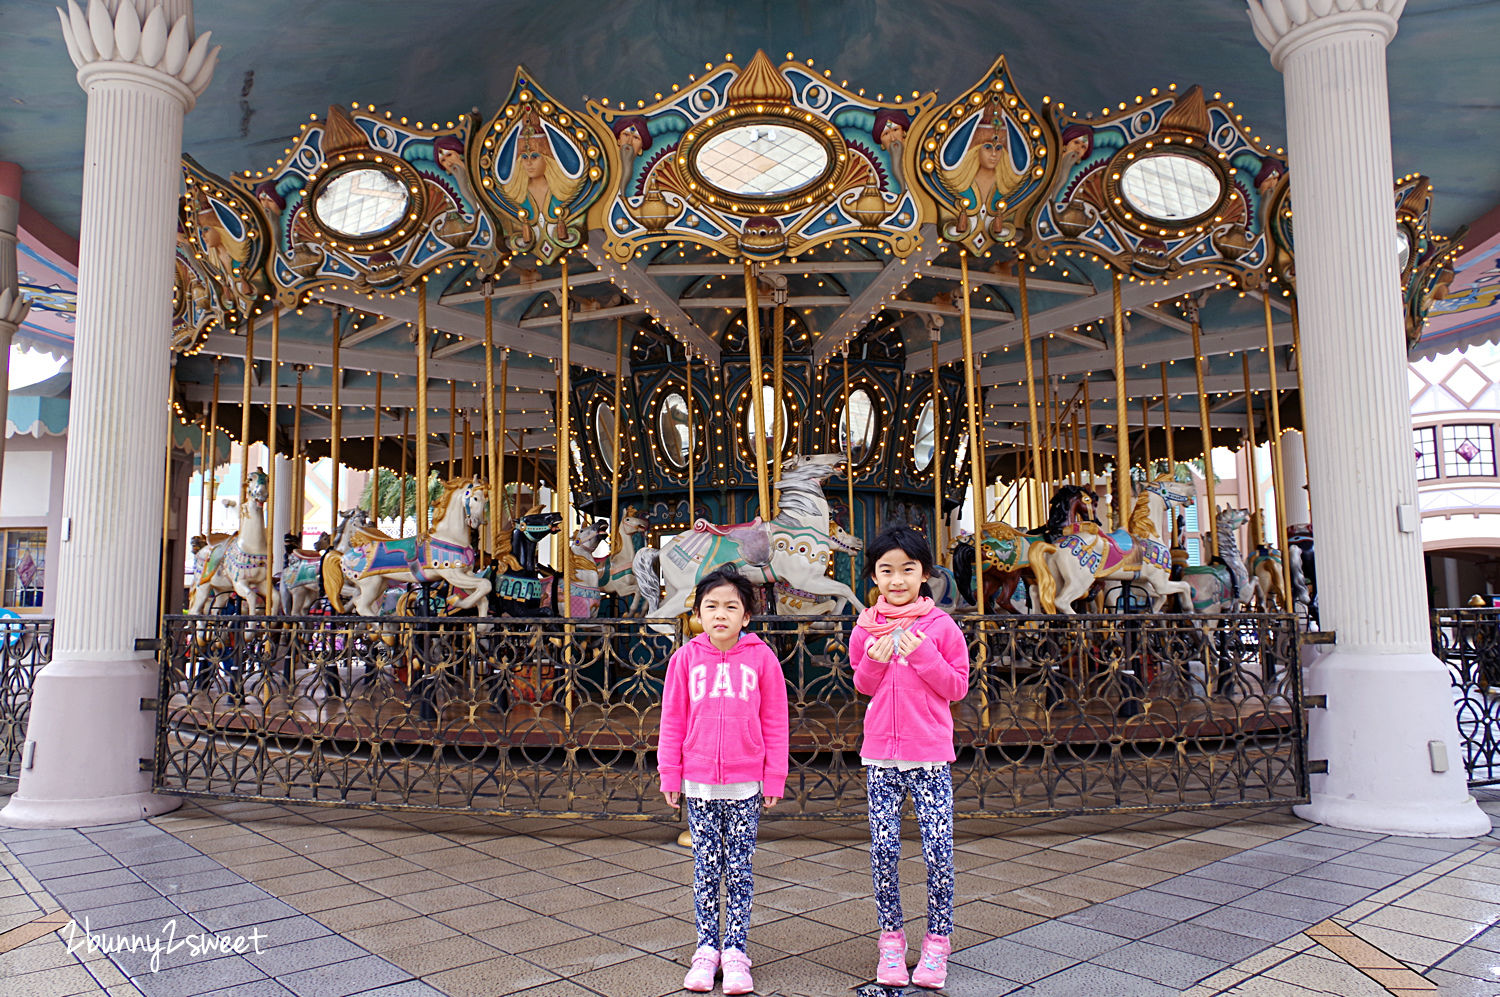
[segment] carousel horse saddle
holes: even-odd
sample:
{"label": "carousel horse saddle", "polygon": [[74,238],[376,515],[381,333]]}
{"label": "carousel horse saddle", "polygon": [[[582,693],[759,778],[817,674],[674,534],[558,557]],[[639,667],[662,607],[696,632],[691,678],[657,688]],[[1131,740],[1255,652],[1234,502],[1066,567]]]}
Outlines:
{"label": "carousel horse saddle", "polygon": [[373,542],[394,542],[397,538],[392,537],[380,530],[373,527],[359,527],[353,531],[351,539],[351,546],[356,546]]}
{"label": "carousel horse saddle", "polygon": [[287,561],[298,560],[311,563],[316,563],[320,562],[324,552],[304,549],[289,551],[287,555]]}
{"label": "carousel horse saddle", "polygon": [[771,549],[770,532],[763,520],[758,517],[749,523],[721,526],[709,523],[703,519],[696,520],[693,527],[694,532],[722,537],[738,545],[740,557],[749,565],[766,566],[771,562]]}

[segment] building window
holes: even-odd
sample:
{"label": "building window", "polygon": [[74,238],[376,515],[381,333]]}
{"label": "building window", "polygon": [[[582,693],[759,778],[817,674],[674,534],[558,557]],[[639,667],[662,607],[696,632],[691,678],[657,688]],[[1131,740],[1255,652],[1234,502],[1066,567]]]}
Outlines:
{"label": "building window", "polygon": [[35,530],[18,530],[0,531],[4,544],[4,580],[3,603],[6,608],[40,608],[43,603],[47,533],[45,529]]}
{"label": "building window", "polygon": [[1496,475],[1493,429],[1493,425],[1447,425],[1443,427],[1443,472],[1445,477],[1478,476],[1492,476]]}
{"label": "building window", "polygon": [[1429,427],[1413,428],[1413,444],[1418,481],[1436,480],[1438,476],[1437,428]]}

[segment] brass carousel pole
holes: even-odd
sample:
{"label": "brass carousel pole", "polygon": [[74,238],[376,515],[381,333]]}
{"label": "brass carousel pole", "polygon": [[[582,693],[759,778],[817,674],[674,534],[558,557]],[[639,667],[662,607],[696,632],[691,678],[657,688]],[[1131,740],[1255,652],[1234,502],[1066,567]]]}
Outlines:
{"label": "brass carousel pole", "polygon": [[688,353],[686,365],[686,399],[688,450],[687,468],[688,500],[687,527],[692,528],[695,516],[696,441],[692,368],[692,356]]}
{"label": "brass carousel pole", "polygon": [[1114,341],[1113,348],[1116,403],[1117,447],[1115,495],[1114,502],[1116,528],[1124,529],[1127,525],[1130,490],[1129,467],[1130,453],[1124,359],[1124,327],[1121,294],[1122,275],[1116,273],[1112,281],[1112,301]]}
{"label": "brass carousel pole", "polygon": [[[508,366],[509,349],[505,348],[501,355],[500,394],[499,407],[496,413],[496,444],[494,482],[494,488],[499,508],[503,510],[506,500],[506,437]],[[512,519],[517,518],[520,487],[518,462],[518,479],[515,497],[511,504]]]}
{"label": "brass carousel pole", "polygon": [[[773,407],[773,422],[771,438],[774,446],[773,483],[780,480],[782,471],[784,428],[783,396],[784,384],[784,346],[786,286],[774,289],[774,329],[773,356],[773,391],[776,401]],[[774,515],[779,502],[773,487],[772,498]]]}
{"label": "brass carousel pole", "polygon": [[398,516],[400,521],[399,534],[404,537],[405,533],[406,509],[408,490],[408,442],[410,435],[410,406],[403,410],[402,436],[400,450],[400,467],[398,500],[399,506]]}
{"label": "brass carousel pole", "polygon": [[1087,463],[1088,485],[1089,490],[1093,491],[1097,485],[1094,449],[1092,434],[1092,412],[1090,386],[1089,378],[1085,376],[1083,383],[1084,422],[1083,429]]}
{"label": "brass carousel pole", "polygon": [[1243,437],[1246,447],[1246,464],[1251,508],[1250,543],[1251,548],[1259,546],[1264,540],[1264,528],[1260,505],[1258,470],[1256,464],[1256,448],[1254,395],[1250,384],[1248,352],[1242,352],[1242,368],[1247,417],[1247,427]]}
{"label": "brass carousel pole", "polygon": [[428,532],[429,435],[428,430],[428,356],[427,283],[424,279],[417,287],[418,320],[417,325],[417,430],[414,466],[414,497],[417,536],[425,536]]}
{"label": "brass carousel pole", "polygon": [[241,469],[237,510],[242,518],[247,497],[248,477],[250,469],[250,452],[251,391],[254,363],[254,342],[255,322],[253,309],[248,318],[245,340],[241,417]]}
{"label": "brass carousel pole", "polygon": [[1269,293],[1262,293],[1267,346],[1268,366],[1270,377],[1268,404],[1270,416],[1270,451],[1277,522],[1277,538],[1281,555],[1281,567],[1287,604],[1282,611],[1291,612],[1293,608],[1290,604],[1292,596],[1291,562],[1288,552],[1288,541],[1284,487],[1285,477],[1282,465],[1281,444],[1280,404],[1271,303]]}
{"label": "brass carousel pole", "polygon": [[1149,398],[1143,395],[1141,402],[1141,408],[1143,421],[1142,440],[1144,455],[1144,464],[1147,481],[1151,480],[1152,460],[1151,447],[1149,437]]}
{"label": "brass carousel pole", "polygon": [[1041,491],[1039,479],[1042,464],[1039,428],[1038,424],[1035,376],[1027,284],[1027,265],[1024,255],[1018,261],[1016,268],[1021,312],[1027,397],[1033,485],[1032,521],[1035,525],[1042,521],[1045,499]]}
{"label": "brass carousel pole", "polygon": [[619,493],[621,472],[620,449],[620,429],[623,382],[623,317],[617,317],[614,383],[612,414],[612,433],[611,494],[609,526],[612,552],[620,548],[622,541],[619,531]]}
{"label": "brass carousel pole", "polygon": [[846,343],[842,360],[843,421],[845,425],[846,487],[846,497],[850,531],[854,532],[854,476],[852,416],[849,409],[850,388],[849,367],[849,349]]}
{"label": "brass carousel pole", "polygon": [[[984,442],[980,434],[980,422],[978,416],[978,391],[973,342],[967,251],[960,248],[962,309],[962,332],[971,472],[971,485],[975,514],[973,538],[975,558],[975,603],[979,613],[983,615],[985,604],[983,586],[984,551],[983,547],[985,503],[984,474]],[[1030,366],[1029,333],[1029,320],[1023,319],[1026,324],[1028,370]],[[1034,427],[1034,385],[1031,389],[1033,405],[1033,425]],[[1022,281],[1022,294],[1024,303],[1024,275]],[[1025,271],[1023,262],[1017,271]]]}
{"label": "brass carousel pole", "polygon": [[200,485],[200,510],[199,524],[201,530],[206,517],[209,467],[209,425],[206,413],[199,418],[200,436],[199,469]]}
{"label": "brass carousel pole", "polygon": [[1083,471],[1082,462],[1082,455],[1080,437],[1079,414],[1075,406],[1072,414],[1071,427],[1071,435],[1072,451],[1071,455],[1072,473],[1069,480],[1076,486],[1081,484]]}
{"label": "brass carousel pole", "polygon": [[1169,385],[1166,366],[1164,362],[1160,364],[1162,388],[1163,413],[1165,440],[1169,476],[1175,476],[1176,463],[1172,421],[1170,405]]}
{"label": "brass carousel pole", "polygon": [[[556,492],[563,525],[560,533],[562,550],[558,566],[562,576],[561,587],[561,616],[571,617],[571,588],[569,563],[571,552],[571,483],[569,466],[571,377],[570,364],[570,277],[568,259],[564,256],[561,269],[561,302],[562,322],[561,331],[556,459]],[[567,713],[571,716],[571,705]]]}
{"label": "brass carousel pole", "polygon": [[1216,514],[1215,477],[1212,464],[1212,441],[1208,400],[1204,385],[1203,357],[1201,351],[1201,330],[1199,310],[1196,304],[1189,303],[1189,307],[1199,410],[1207,504],[1206,530],[1200,529],[1200,534],[1207,532],[1211,556],[1218,556],[1218,540],[1216,532]]}
{"label": "brass carousel pole", "polygon": [[342,428],[342,416],[340,398],[342,371],[340,362],[342,310],[340,306],[334,306],[333,340],[332,347],[331,393],[330,490],[331,520],[330,537],[337,534],[340,500],[340,459]]}
{"label": "brass carousel pole", "polygon": [[372,437],[370,514],[372,524],[377,524],[379,520],[380,498],[380,462],[383,374],[377,371],[376,376]]}
{"label": "brass carousel pole", "polygon": [[294,399],[293,439],[292,444],[294,459],[293,505],[291,518],[294,532],[300,541],[303,536],[305,496],[305,454],[302,442],[301,427],[303,396],[303,376],[307,366],[299,363],[296,367],[296,387]]}
{"label": "brass carousel pole", "polygon": [[[929,327],[931,355],[932,429],[932,450],[931,459],[933,490],[933,541],[935,546],[934,557],[941,563],[946,563],[946,549],[942,541],[942,462],[939,458],[938,445],[941,435],[941,397],[938,356],[940,328],[935,325]],[[855,531],[851,509],[850,531]]]}
{"label": "brass carousel pole", "polygon": [[209,474],[207,486],[208,502],[204,531],[205,537],[212,534],[216,485],[217,457],[218,410],[220,386],[220,360],[216,358],[213,366],[212,395],[209,413],[210,442],[209,459]]}
{"label": "brass carousel pole", "polygon": [[1049,340],[1044,337],[1041,344],[1042,351],[1043,417],[1043,435],[1042,446],[1043,460],[1041,465],[1042,473],[1047,483],[1047,495],[1049,499],[1054,489],[1055,439],[1054,418],[1055,420],[1053,386],[1050,374],[1049,349]]}
{"label": "brass carousel pole", "polygon": [[771,518],[771,507],[769,483],[767,479],[767,461],[763,396],[764,383],[759,323],[758,281],[751,262],[747,259],[744,263],[744,283],[746,302],[746,316],[751,384],[749,409],[752,415],[759,509],[759,515],[767,521]]}
{"label": "brass carousel pole", "polygon": [[279,370],[280,307],[275,306],[272,313],[272,350],[269,383],[269,399],[267,419],[266,442],[268,457],[268,493],[264,511],[267,540],[267,561],[264,598],[266,615],[271,615],[274,591],[272,578],[276,561],[275,547],[281,543],[281,538],[275,535],[276,492],[277,476],[276,460],[277,438],[277,413]]}
{"label": "brass carousel pole", "polygon": [[449,384],[449,422],[448,445],[447,478],[451,480],[454,476],[455,470],[455,458],[457,447],[456,382],[450,379]]}
{"label": "brass carousel pole", "polygon": [[[486,467],[485,478],[490,490],[489,497],[492,514],[488,516],[482,529],[482,543],[487,551],[493,552],[495,548],[495,530],[503,510],[504,494],[496,491],[498,478],[497,469],[497,449],[503,460],[503,441],[497,438],[494,364],[492,282],[487,278],[483,281],[485,337],[485,427],[484,431]],[[502,385],[500,400],[504,401],[504,389]]]}
{"label": "brass carousel pole", "polygon": [[463,453],[461,469],[461,476],[466,479],[471,479],[473,475],[473,433],[471,419],[466,409],[463,418]]}

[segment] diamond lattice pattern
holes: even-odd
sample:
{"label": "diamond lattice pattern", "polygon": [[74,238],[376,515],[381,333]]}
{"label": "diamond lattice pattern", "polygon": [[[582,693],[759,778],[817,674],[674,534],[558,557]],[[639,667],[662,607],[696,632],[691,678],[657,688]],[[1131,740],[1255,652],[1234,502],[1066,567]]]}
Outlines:
{"label": "diamond lattice pattern", "polygon": [[319,193],[316,204],[317,217],[328,227],[345,234],[360,237],[383,231],[398,221],[407,206],[408,195],[398,177],[375,169],[361,169],[347,172],[335,178]]}
{"label": "diamond lattice pattern", "polygon": [[1130,202],[1142,213],[1153,218],[1173,221],[1194,217],[1210,209],[1218,199],[1222,188],[1218,178],[1211,168],[1195,159],[1174,155],[1156,155],[1141,159],[1127,167],[1122,178],[1122,187]]}
{"label": "diamond lattice pattern", "polygon": [[795,190],[817,179],[828,166],[828,152],[816,139],[799,130],[771,125],[747,125],[726,131],[710,139],[696,156],[696,167],[710,183],[732,193],[751,196],[768,196]]}

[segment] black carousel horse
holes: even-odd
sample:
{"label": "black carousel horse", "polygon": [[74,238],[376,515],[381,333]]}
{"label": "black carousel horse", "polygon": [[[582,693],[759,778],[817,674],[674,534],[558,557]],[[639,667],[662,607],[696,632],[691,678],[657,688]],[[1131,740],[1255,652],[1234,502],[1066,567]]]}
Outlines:
{"label": "black carousel horse", "polygon": [[556,573],[540,567],[536,550],[542,541],[561,531],[563,520],[561,514],[553,512],[534,512],[514,521],[511,537],[511,559],[515,566],[508,565],[495,581],[496,615],[521,616],[552,615],[552,610],[544,611],[542,607],[543,594],[548,586],[554,587],[552,605],[556,606]]}

